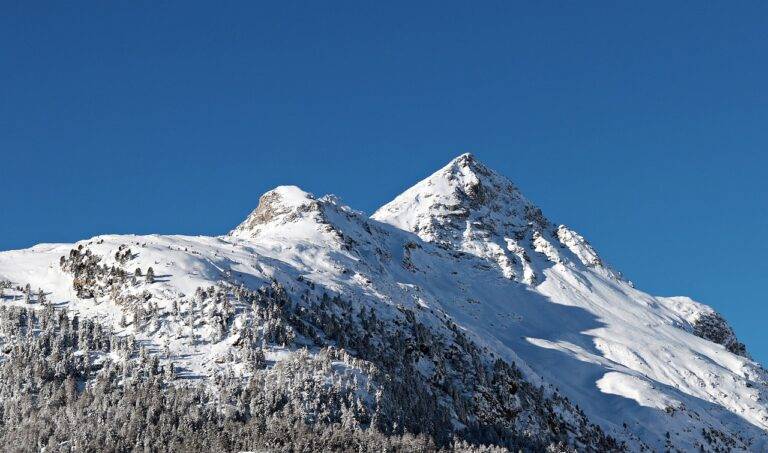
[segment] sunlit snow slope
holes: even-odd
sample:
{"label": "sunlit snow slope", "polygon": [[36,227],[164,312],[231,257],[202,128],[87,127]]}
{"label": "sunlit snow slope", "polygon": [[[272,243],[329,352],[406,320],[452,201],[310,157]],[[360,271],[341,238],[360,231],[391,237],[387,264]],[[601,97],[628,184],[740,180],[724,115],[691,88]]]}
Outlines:
{"label": "sunlit snow slope", "polygon": [[[451,309],[451,314],[497,349],[510,348],[541,377],[560,388],[603,425],[640,433],[642,437],[675,436],[692,438],[700,434],[702,422],[734,432],[768,428],[768,412],[765,401],[766,372],[759,365],[695,334],[706,329],[696,321],[713,318],[714,310],[687,298],[660,298],[643,293],[606,266],[582,236],[563,225],[552,224],[509,181],[467,155],[459,157],[376,212],[371,218],[418,234],[423,240],[480,258],[508,278],[524,284],[528,294],[520,297],[492,293],[492,286],[479,285],[478,303],[467,309]],[[705,336],[732,347],[737,342],[730,327],[717,315],[717,332]],[[516,323],[501,324],[501,314]],[[755,432],[760,442],[765,442],[765,432]]]}

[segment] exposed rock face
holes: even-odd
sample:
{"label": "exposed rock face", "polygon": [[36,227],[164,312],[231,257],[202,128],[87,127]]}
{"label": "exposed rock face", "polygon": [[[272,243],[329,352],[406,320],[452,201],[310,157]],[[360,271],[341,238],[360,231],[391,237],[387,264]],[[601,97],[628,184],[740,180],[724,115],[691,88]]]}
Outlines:
{"label": "exposed rock face", "polygon": [[658,297],[657,300],[680,317],[677,325],[699,337],[723,346],[729,351],[743,357],[749,357],[746,346],[739,341],[733,329],[721,314],[717,312],[710,307],[695,301],[687,297]]}
{"label": "exposed rock face", "polygon": [[567,247],[585,266],[594,267],[602,267],[603,265],[602,261],[595,250],[592,247],[582,236],[564,225],[560,225],[557,229],[557,237],[561,243]]}
{"label": "exposed rock face", "polygon": [[703,313],[695,322],[693,326],[693,333],[698,336],[724,346],[729,351],[733,353],[744,357],[748,357],[746,346],[738,340],[733,330],[725,319],[718,312],[714,312]]}

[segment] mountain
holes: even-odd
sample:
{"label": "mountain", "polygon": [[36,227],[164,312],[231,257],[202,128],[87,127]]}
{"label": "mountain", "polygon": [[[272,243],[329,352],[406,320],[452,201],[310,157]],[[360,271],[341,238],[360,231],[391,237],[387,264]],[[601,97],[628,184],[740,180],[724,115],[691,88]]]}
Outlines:
{"label": "mountain", "polygon": [[0,354],[0,395],[6,416],[0,431],[5,445],[62,448],[186,450],[291,449],[361,450],[562,451],[758,451],[768,449],[768,373],[752,359],[725,319],[711,308],[684,297],[656,297],[640,291],[607,264],[580,234],[548,219],[508,180],[465,153],[382,207],[369,218],[331,196],[316,197],[294,186],[281,186],[261,196],[257,208],[231,232],[219,237],[105,235],[71,244],[43,244],[27,249],[0,253]]}

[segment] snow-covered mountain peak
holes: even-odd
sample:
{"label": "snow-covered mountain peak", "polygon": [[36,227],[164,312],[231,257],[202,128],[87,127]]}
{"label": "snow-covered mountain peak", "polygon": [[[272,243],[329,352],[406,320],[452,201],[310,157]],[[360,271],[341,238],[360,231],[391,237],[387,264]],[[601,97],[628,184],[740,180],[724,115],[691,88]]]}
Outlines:
{"label": "snow-covered mountain peak", "polygon": [[512,226],[522,229],[532,222],[542,226],[547,224],[539,210],[524,198],[520,192],[511,181],[482,164],[471,154],[467,153],[459,156],[430,176],[415,185],[376,212],[372,218],[419,234],[422,238],[439,242],[450,242],[454,232],[463,230],[467,222],[482,224],[486,228],[496,229],[505,226]]}
{"label": "snow-covered mountain peak", "polygon": [[569,263],[602,268],[602,261],[583,237],[563,226],[557,228],[545,217],[540,209],[524,197],[520,191],[510,180],[484,165],[471,154],[462,154],[433,174],[407,190],[373,214],[372,219],[418,234],[423,240],[484,258],[498,266],[506,277],[528,284],[533,284],[540,280],[542,270],[554,264]]}

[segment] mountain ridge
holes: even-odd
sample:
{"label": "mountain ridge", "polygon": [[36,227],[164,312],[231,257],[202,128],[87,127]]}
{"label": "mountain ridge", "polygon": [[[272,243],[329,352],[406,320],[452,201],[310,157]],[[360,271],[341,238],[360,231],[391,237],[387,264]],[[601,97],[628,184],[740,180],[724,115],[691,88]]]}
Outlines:
{"label": "mountain ridge", "polygon": [[[529,432],[524,442],[568,445],[589,450],[614,449],[711,448],[758,449],[767,445],[768,410],[762,397],[768,387],[765,370],[752,361],[726,321],[712,309],[685,298],[661,298],[642,293],[607,266],[584,238],[565,226],[552,223],[508,180],[465,153],[367,217],[330,196],[316,197],[294,186],[280,186],[264,194],[254,211],[229,233],[218,237],[104,235],[72,245],[48,245],[0,254],[0,280],[8,283],[4,300],[13,306],[37,307],[25,284],[45,291],[48,300],[168,352],[184,378],[209,382],[230,374],[252,380],[269,373],[306,346],[313,357],[330,345],[352,355],[345,367],[373,366],[412,373],[418,399],[444,415],[445,421],[435,421],[432,436],[452,436],[509,447],[523,441],[515,436]],[[380,425],[361,415],[357,423],[396,432],[395,426],[414,422],[396,403],[388,410],[361,391],[358,403],[383,420]],[[526,390],[517,395],[479,377],[490,374]],[[255,334],[263,343],[240,358],[240,344]],[[256,292],[284,294],[258,309]],[[403,386],[379,388],[397,402]],[[251,364],[260,353],[269,367],[252,369]],[[154,278],[138,277],[135,267],[144,274],[152,266]],[[543,421],[552,415],[558,430]],[[373,346],[389,353],[366,353]],[[387,332],[401,332],[407,343]],[[395,360],[402,347],[410,352]]]}

